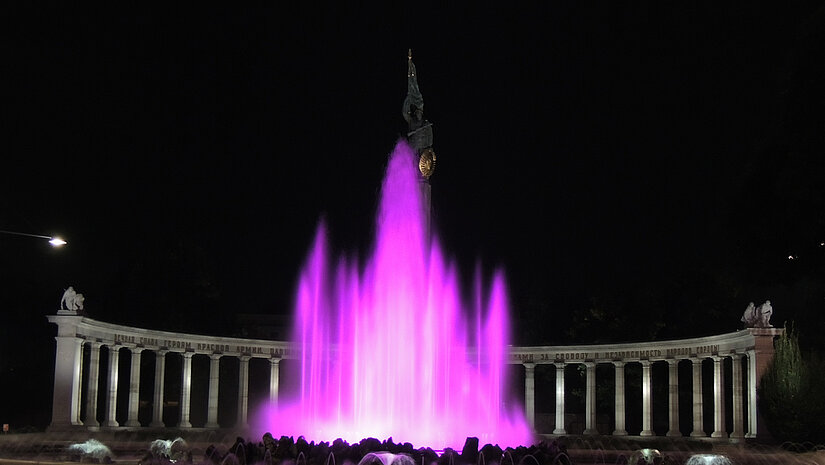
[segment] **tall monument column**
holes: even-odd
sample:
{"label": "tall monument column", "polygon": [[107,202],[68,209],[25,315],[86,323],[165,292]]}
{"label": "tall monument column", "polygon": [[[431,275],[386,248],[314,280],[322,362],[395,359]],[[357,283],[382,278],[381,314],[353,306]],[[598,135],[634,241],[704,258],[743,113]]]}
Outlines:
{"label": "tall monument column", "polygon": [[422,218],[425,222],[426,237],[429,241],[431,225],[431,187],[429,179],[435,169],[436,157],[433,148],[433,124],[424,118],[424,101],[418,85],[416,68],[412,60],[412,53],[409,49],[408,56],[408,90],[403,107],[402,114],[408,125],[406,139],[418,158],[419,177],[422,207]]}

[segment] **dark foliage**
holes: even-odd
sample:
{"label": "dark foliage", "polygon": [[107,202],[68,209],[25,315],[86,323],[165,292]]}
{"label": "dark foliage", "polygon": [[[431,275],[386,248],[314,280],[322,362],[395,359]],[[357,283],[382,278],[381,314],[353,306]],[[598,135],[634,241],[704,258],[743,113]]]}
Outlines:
{"label": "dark foliage", "polygon": [[789,441],[799,443],[809,442],[816,443],[825,443],[825,392],[821,388],[825,382],[825,365],[817,356],[803,357],[799,347],[797,335],[792,326],[777,340],[775,357],[762,379],[759,388],[759,408],[766,421],[768,429],[775,439],[781,442]]}

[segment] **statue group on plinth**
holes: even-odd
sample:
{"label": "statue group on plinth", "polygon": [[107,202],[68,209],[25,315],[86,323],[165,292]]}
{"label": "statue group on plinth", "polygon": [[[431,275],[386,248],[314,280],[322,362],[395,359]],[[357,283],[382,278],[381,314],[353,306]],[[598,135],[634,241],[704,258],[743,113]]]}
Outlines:
{"label": "statue group on plinth", "polygon": [[772,328],[770,321],[772,314],[772,307],[769,299],[765,301],[765,302],[757,307],[753,302],[749,303],[741,319],[741,321],[745,323],[747,328]]}
{"label": "statue group on plinth", "polygon": [[82,293],[78,293],[74,290],[73,286],[69,286],[64,292],[60,304],[59,312],[66,313],[72,313],[76,314],[84,310],[84,301],[85,299]]}

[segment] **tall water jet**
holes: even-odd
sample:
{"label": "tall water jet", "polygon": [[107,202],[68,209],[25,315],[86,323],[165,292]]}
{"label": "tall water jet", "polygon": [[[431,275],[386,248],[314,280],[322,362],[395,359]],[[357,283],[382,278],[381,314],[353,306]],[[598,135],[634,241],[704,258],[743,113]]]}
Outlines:
{"label": "tall water jet", "polygon": [[532,443],[532,433],[518,404],[507,401],[506,362],[509,329],[506,288],[503,273],[497,271],[485,291],[477,271],[470,305],[463,302],[455,266],[447,262],[436,239],[430,240],[423,212],[415,151],[404,141],[399,142],[391,154],[382,186],[374,248],[365,266],[343,257],[331,262],[325,226],[321,225],[300,276],[295,303],[294,345],[300,362],[293,365],[301,382],[296,394],[264,409],[257,427],[263,432],[329,441],[340,438],[353,443],[369,436],[382,439],[390,437],[420,446],[459,449],[468,435],[478,437],[482,443],[516,446]]}

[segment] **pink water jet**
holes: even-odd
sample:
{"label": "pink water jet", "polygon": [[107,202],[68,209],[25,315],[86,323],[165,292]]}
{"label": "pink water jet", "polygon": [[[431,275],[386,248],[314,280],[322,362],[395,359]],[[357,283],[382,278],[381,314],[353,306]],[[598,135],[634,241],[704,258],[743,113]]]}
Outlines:
{"label": "pink water jet", "polygon": [[415,447],[460,448],[468,436],[479,437],[481,444],[492,443],[503,447],[532,444],[532,433],[525,420],[521,406],[507,398],[506,359],[509,330],[507,297],[504,275],[496,271],[485,293],[478,270],[469,305],[462,301],[455,265],[446,262],[437,241],[426,236],[416,161],[412,149],[401,140],[391,155],[382,187],[373,254],[362,269],[355,261],[340,257],[334,265],[330,261],[324,225],[319,227],[313,246],[300,277],[296,298],[293,340],[300,363],[292,365],[300,378],[299,392],[263,409],[258,420],[258,429],[275,435],[304,436],[309,440],[328,441],[341,438],[351,443],[369,437],[414,443]]}

